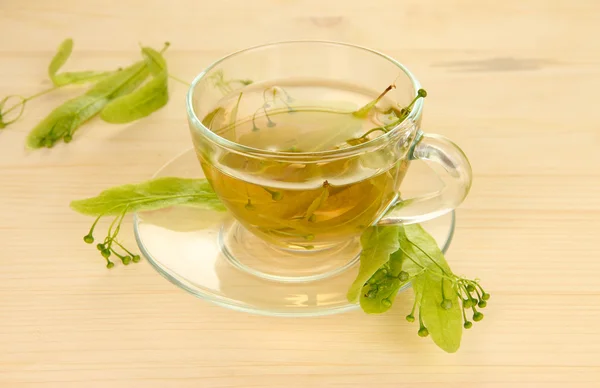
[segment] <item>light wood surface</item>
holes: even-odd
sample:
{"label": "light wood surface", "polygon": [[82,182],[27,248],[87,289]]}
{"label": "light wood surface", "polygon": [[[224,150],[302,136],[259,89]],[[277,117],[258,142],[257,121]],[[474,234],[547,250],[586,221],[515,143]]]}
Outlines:
{"label": "light wood surface", "polygon": [[[0,0],[0,94],[32,94],[48,86],[45,69],[59,41],[71,35],[76,43],[71,68],[112,68],[137,58],[138,41],[157,46],[167,39],[173,43],[167,55],[172,72],[189,80],[210,62],[234,50],[269,41],[310,38],[344,41],[376,48],[404,62],[429,90],[423,129],[450,137],[468,153],[475,171],[472,193],[458,211],[458,227],[448,258],[457,272],[479,277],[493,295],[483,321],[465,334],[460,351],[450,356],[416,335],[416,326],[403,321],[411,298],[400,299],[389,314],[371,317],[359,312],[320,318],[298,319],[269,318],[230,311],[195,298],[167,282],[146,263],[106,270],[96,252],[80,240],[92,221],[68,209],[69,200],[93,195],[109,186],[147,179],[165,162],[190,144],[183,102],[185,87],[173,83],[171,103],[152,117],[132,125],[114,126],[95,121],[80,131],[72,143],[34,152],[24,151],[24,139],[29,129],[60,101],[77,91],[62,91],[30,103],[22,120],[0,134],[0,387],[568,387],[600,387],[600,97],[600,2],[580,0],[324,1],[262,0],[246,1],[158,0],[84,1]],[[124,239],[134,242],[128,229]]]}

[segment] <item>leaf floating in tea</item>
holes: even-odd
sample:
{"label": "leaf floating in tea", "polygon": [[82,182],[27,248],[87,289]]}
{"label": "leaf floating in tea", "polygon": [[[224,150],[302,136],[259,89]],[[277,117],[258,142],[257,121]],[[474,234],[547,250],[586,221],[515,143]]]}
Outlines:
{"label": "leaf floating in tea", "polygon": [[[346,140],[346,143],[351,146],[362,144],[370,140],[368,137],[371,133],[379,131],[386,133],[390,130],[394,128],[401,123],[407,118],[411,111],[413,106],[418,99],[427,97],[427,92],[423,89],[419,89],[415,97],[408,106],[401,109],[398,116],[396,113],[397,119],[388,124],[378,127],[372,129],[368,131],[360,137],[352,138]],[[358,111],[353,113],[355,115],[368,107],[368,111],[374,107],[376,102],[387,92],[385,92],[373,102],[368,104],[362,108]],[[389,110],[394,113],[397,111],[394,109]],[[371,107],[370,104],[374,104]]]}
{"label": "leaf floating in tea", "polygon": [[305,217],[309,222],[315,222],[316,220],[314,213],[317,210],[326,202],[329,195],[329,191],[330,185],[327,180],[324,181],[322,190],[318,197],[311,203],[306,212]]}
{"label": "leaf floating in tea", "polygon": [[202,123],[205,127],[210,129],[212,126],[212,124],[218,115],[224,113],[224,108],[220,107],[215,108],[212,112],[210,112],[202,119]]}
{"label": "leaf floating in tea", "polygon": [[290,118],[286,129],[295,128],[300,134],[303,127],[308,127],[320,136],[298,136],[297,140],[296,147],[302,150],[316,152],[330,150],[345,142],[349,134],[360,132],[365,123],[364,120],[357,118],[346,112],[342,114],[335,112],[316,112],[306,116],[304,112],[300,111]]}
{"label": "leaf floating in tea", "polygon": [[235,130],[237,123],[237,118],[239,107],[243,94],[243,92],[240,92],[238,98],[234,107],[231,112],[229,125],[232,129],[232,136],[235,138],[233,139],[237,138]]}
{"label": "leaf floating in tea", "polygon": [[353,113],[354,116],[360,118],[366,118],[379,101],[390,91],[396,87],[395,84],[391,84],[375,99]]}

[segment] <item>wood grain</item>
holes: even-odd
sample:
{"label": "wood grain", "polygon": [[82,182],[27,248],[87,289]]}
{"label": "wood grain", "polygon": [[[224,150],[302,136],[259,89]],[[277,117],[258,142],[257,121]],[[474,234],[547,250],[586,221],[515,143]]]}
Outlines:
{"label": "wood grain", "polygon": [[448,257],[457,272],[482,278],[493,295],[484,321],[465,334],[461,350],[450,356],[416,335],[416,327],[403,321],[411,298],[402,298],[388,315],[370,317],[358,312],[322,318],[288,319],[253,316],[223,309],[192,297],[168,283],[146,263],[105,271],[96,253],[80,241],[91,220],[68,210],[69,200],[92,195],[109,186],[144,179],[190,143],[182,100],[186,87],[174,84],[170,104],[151,118],[128,126],[109,126],[96,121],[85,127],[71,144],[34,152],[24,151],[24,139],[29,129],[56,104],[74,91],[62,91],[31,103],[22,121],[0,133],[0,387],[6,387],[456,387],[600,387],[600,247],[600,112],[597,92],[600,88],[599,1],[508,0],[504,1],[459,0],[303,1],[286,0],[224,1],[175,0],[80,1],[0,0],[0,94],[32,94],[47,86],[46,66],[58,42],[70,35],[76,42],[72,68],[110,68],[136,58],[138,42],[157,45],[166,40],[173,42],[168,57],[172,71],[188,80],[212,61],[233,50],[275,40],[313,38],[344,41],[376,48],[406,63],[428,89],[424,129],[453,138],[470,157],[475,175],[472,193],[458,211],[458,229]]}

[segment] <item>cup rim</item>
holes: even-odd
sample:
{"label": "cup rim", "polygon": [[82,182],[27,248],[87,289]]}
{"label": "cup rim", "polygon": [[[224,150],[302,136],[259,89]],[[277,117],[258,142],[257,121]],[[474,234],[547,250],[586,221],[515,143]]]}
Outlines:
{"label": "cup rim", "polygon": [[324,40],[312,40],[289,40],[272,42],[248,47],[228,54],[213,62],[198,74],[193,80],[186,95],[186,109],[188,117],[194,127],[200,130],[205,137],[218,145],[238,153],[251,155],[256,157],[269,158],[302,159],[311,158],[338,158],[351,155],[355,155],[377,146],[379,144],[388,144],[390,138],[401,132],[410,128],[412,123],[421,115],[423,107],[423,98],[417,99],[409,115],[395,127],[384,134],[361,144],[338,150],[329,150],[309,152],[296,152],[274,151],[246,146],[220,136],[205,126],[196,114],[193,105],[194,92],[198,83],[213,69],[221,63],[231,58],[247,52],[270,47],[302,43],[321,44],[347,47],[364,51],[378,56],[388,61],[400,69],[411,81],[415,93],[413,98],[417,97],[421,84],[408,68],[398,61],[391,57],[376,50],[349,43]]}

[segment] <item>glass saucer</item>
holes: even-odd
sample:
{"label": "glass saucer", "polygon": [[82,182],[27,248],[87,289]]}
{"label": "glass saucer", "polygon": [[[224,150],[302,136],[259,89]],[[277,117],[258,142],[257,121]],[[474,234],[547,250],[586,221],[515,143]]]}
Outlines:
{"label": "glass saucer", "polygon": [[[170,208],[136,213],[134,217],[134,232],[141,252],[160,274],[179,287],[199,297],[220,305],[240,311],[277,316],[312,316],[332,314],[356,309],[360,306],[349,303],[346,298],[347,290],[357,275],[359,247],[353,242],[332,249],[311,254],[305,258],[289,257],[290,253],[270,247],[241,227],[229,213],[182,206],[175,206]],[[161,168],[153,177],[175,176],[189,178],[203,178],[202,170],[192,148],[177,156]],[[454,230],[454,212],[421,224],[432,235],[444,252],[448,249]],[[425,173],[422,169],[427,167],[424,162],[413,162],[403,184],[412,186],[411,181],[421,180]]]}

